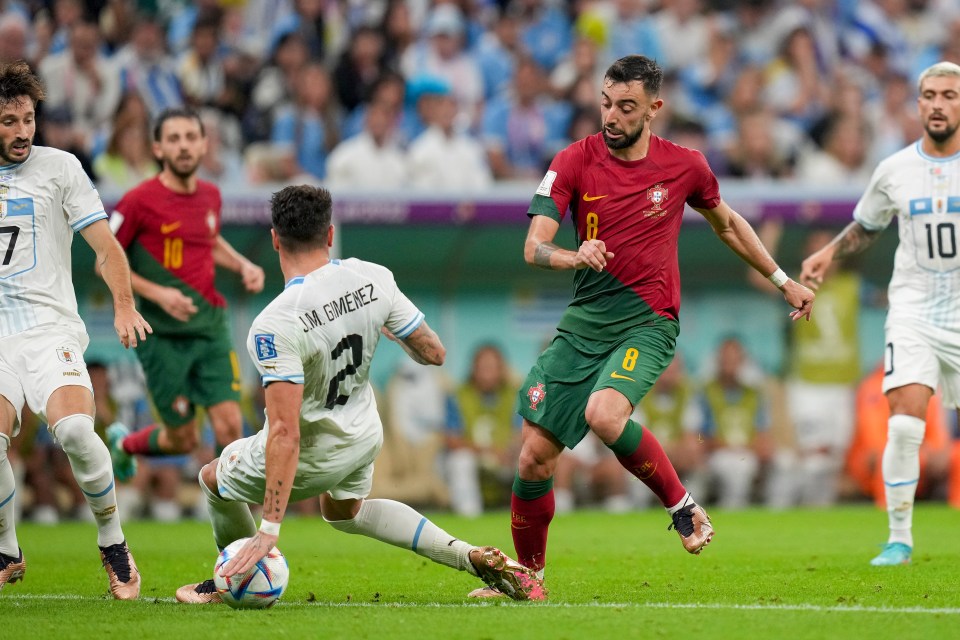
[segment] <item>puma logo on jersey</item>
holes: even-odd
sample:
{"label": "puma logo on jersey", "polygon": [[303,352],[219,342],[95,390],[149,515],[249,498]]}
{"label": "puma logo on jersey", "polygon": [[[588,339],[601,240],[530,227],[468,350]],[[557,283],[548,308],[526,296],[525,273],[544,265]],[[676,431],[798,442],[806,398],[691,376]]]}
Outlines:
{"label": "puma logo on jersey", "polygon": [[591,196],[587,193],[584,193],[583,198],[584,202],[589,202],[597,200],[604,198],[608,196],[608,194],[601,195],[597,196]]}
{"label": "puma logo on jersey", "polygon": [[160,228],[161,234],[168,234],[180,227],[182,223],[179,221],[171,223],[161,224]]}

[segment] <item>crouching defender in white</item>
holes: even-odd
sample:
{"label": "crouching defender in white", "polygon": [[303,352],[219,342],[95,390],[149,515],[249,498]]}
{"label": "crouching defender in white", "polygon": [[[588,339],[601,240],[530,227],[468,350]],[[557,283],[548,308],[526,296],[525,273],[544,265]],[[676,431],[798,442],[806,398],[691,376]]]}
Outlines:
{"label": "crouching defender in white", "polygon": [[[328,257],[333,235],[330,193],[307,185],[287,187],[272,197],[272,238],[286,282],[285,290],[254,320],[247,344],[265,387],[267,423],[259,434],[227,445],[219,459],[202,467],[199,484],[206,495],[216,543],[219,549],[240,538],[252,538],[221,571],[224,576],[247,572],[275,546],[288,502],[319,496],[323,518],[339,531],[363,535],[413,551],[436,562],[469,573],[518,600],[543,599],[546,595],[538,576],[492,547],[475,547],[448,534],[409,506],[392,500],[366,498],[372,486],[373,464],[383,442],[382,425],[368,378],[371,359],[381,335],[396,340],[416,363],[441,366],[446,350],[421,313],[398,288],[389,269],[356,259],[332,260]],[[189,603],[221,602],[211,579],[179,588],[176,599]],[[258,531],[247,504],[263,503],[262,521]]]}
{"label": "crouching defender in white", "polygon": [[116,599],[136,599],[140,592],[140,576],[121,529],[108,450],[94,431],[94,400],[91,383],[82,355],[89,340],[78,312],[71,274],[71,245],[74,232],[79,232],[92,248],[113,297],[116,333],[125,347],[136,346],[152,330],[135,309],[127,258],[110,231],[99,195],[73,155],[56,149],[34,146],[36,104],[44,98],[41,84],[25,62],[0,63],[0,589],[25,577],[26,562],[16,535],[13,504],[15,489],[14,477],[7,455],[11,439],[18,434],[20,415],[26,403],[45,423],[68,457],[75,478],[96,519],[101,560],[108,576],[110,591]]}

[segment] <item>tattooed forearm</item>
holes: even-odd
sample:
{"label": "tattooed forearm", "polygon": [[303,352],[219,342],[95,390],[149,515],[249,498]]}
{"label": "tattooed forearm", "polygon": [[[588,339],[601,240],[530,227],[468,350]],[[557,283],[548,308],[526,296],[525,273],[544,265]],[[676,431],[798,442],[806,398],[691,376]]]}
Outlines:
{"label": "tattooed forearm", "polygon": [[834,259],[838,260],[862,251],[872,244],[879,236],[882,231],[871,231],[866,229],[857,222],[852,222],[841,232],[834,241],[836,248]]}
{"label": "tattooed forearm", "polygon": [[552,268],[551,261],[551,256],[561,248],[559,246],[551,242],[541,242],[536,248],[534,252],[533,263],[537,266],[548,269]]}
{"label": "tattooed forearm", "polygon": [[[276,489],[272,490],[268,490],[264,506],[263,517],[271,519],[271,520],[281,518],[283,517],[283,511],[281,508],[281,502],[280,491]],[[282,482],[278,482],[278,485],[282,485]]]}

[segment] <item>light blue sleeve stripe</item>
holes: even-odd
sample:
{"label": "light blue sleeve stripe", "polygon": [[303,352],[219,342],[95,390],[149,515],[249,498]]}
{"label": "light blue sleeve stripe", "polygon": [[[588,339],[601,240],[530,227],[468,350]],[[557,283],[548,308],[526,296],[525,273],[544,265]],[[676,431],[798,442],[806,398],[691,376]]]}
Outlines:
{"label": "light blue sleeve stripe", "polygon": [[73,231],[78,231],[101,219],[106,219],[107,217],[104,211],[102,210],[88,215],[72,225]]}
{"label": "light blue sleeve stripe", "polygon": [[90,497],[101,497],[105,495],[109,492],[114,488],[114,483],[112,480],[111,483],[102,491],[98,493],[90,493],[82,489],[81,490],[84,494]]}
{"label": "light blue sleeve stripe", "polygon": [[0,508],[1,508],[9,502],[14,497],[15,493],[15,488],[8,497],[3,500],[0,504]]}
{"label": "light blue sleeve stripe", "polygon": [[884,482],[885,485],[890,487],[905,486],[915,484],[918,482],[918,478],[913,480],[911,480],[900,482],[893,482],[895,483],[888,482]]}
{"label": "light blue sleeve stripe", "polygon": [[417,329],[422,323],[425,318],[424,313],[418,313],[418,315],[400,330],[394,334],[398,338],[405,338]]}
{"label": "light blue sleeve stripe", "polygon": [[418,541],[424,527],[427,521],[427,517],[423,517],[420,522],[416,530],[412,543],[411,549],[415,552],[417,551]]}
{"label": "light blue sleeve stripe", "polygon": [[262,386],[266,387],[269,383],[281,381],[290,382],[296,384],[304,384],[305,380],[304,375],[284,376],[265,375],[261,377]]}

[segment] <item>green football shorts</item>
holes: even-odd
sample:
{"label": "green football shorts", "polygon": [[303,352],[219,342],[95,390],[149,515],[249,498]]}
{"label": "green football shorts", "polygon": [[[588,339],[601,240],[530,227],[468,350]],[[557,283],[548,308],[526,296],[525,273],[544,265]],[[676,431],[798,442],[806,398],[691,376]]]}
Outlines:
{"label": "green football shorts", "polygon": [[214,337],[178,337],[153,335],[138,344],[136,353],[145,372],[149,394],[160,419],[165,426],[175,428],[190,422],[194,418],[196,406],[209,407],[224,401],[239,401],[241,388],[239,363],[227,330]]}
{"label": "green football shorts", "polygon": [[614,342],[594,342],[573,334],[561,331],[539,357],[519,391],[519,415],[547,430],[566,447],[573,449],[590,430],[584,416],[589,395],[600,389],[611,388],[621,392],[634,407],[644,397],[673,358],[680,324],[667,318],[634,329]]}

